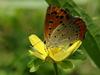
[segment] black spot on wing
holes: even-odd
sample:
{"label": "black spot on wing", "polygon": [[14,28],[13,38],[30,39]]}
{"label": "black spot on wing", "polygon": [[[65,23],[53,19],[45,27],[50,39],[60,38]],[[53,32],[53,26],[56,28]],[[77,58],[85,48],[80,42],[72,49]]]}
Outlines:
{"label": "black spot on wing", "polygon": [[44,40],[44,44],[46,44],[46,40]]}
{"label": "black spot on wing", "polygon": [[50,16],[49,12],[47,15]]}
{"label": "black spot on wing", "polygon": [[60,19],[63,19],[64,17],[65,16],[60,16]]}
{"label": "black spot on wing", "polygon": [[50,23],[53,23],[53,21],[51,20],[47,21]]}
{"label": "black spot on wing", "polygon": [[62,21],[59,22],[60,24],[64,22]]}
{"label": "black spot on wing", "polygon": [[49,37],[51,35],[49,32]]}
{"label": "black spot on wing", "polygon": [[57,18],[59,18],[58,14],[56,17]]}
{"label": "black spot on wing", "polygon": [[56,38],[58,36],[53,36]]}
{"label": "black spot on wing", "polygon": [[52,28],[49,28],[50,31]]}
{"label": "black spot on wing", "polygon": [[63,37],[64,35],[65,34],[60,35]]}
{"label": "black spot on wing", "polygon": [[57,14],[58,13],[55,11],[50,14],[53,16]]}

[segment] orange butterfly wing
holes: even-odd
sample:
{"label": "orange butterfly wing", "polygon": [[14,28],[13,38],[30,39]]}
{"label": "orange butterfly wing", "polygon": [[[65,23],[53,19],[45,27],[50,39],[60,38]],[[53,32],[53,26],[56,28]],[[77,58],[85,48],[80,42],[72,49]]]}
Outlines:
{"label": "orange butterfly wing", "polygon": [[45,39],[48,40],[49,39],[51,34],[54,29],[64,21],[68,21],[69,19],[69,13],[65,11],[65,10],[55,6],[49,6],[47,10],[46,18],[45,23]]}

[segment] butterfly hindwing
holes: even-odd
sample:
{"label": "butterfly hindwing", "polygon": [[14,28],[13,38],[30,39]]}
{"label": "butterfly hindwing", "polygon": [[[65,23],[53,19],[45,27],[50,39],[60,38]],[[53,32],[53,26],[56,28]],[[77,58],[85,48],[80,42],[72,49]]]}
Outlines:
{"label": "butterfly hindwing", "polygon": [[84,39],[86,31],[86,26],[84,21],[79,17],[74,17],[74,18],[71,23],[76,26],[74,27],[77,27],[76,32],[78,35],[79,33],[79,39],[82,40]]}

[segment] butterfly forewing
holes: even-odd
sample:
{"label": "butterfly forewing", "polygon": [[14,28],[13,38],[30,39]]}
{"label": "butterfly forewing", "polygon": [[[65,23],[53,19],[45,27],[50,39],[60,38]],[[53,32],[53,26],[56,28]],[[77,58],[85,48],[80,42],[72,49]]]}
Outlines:
{"label": "butterfly forewing", "polygon": [[69,17],[68,12],[65,11],[65,10],[55,6],[49,6],[47,10],[46,18],[45,23],[45,39],[48,40],[50,38],[51,34],[55,28],[59,25],[64,21],[67,20],[65,21],[69,20],[69,19],[68,15]]}

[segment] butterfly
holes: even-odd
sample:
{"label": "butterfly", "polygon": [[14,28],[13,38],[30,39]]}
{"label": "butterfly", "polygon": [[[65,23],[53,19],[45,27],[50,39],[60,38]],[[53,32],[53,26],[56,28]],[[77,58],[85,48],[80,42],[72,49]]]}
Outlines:
{"label": "butterfly", "polygon": [[33,51],[30,50],[29,52],[33,55],[43,60],[46,60],[47,57],[49,57],[53,59],[55,61],[61,61],[63,60],[73,53],[78,49],[81,44],[83,39],[84,39],[86,31],[86,27],[85,23],[80,17],[76,17],[72,15],[70,14],[72,13],[70,13],[64,9],[53,5],[50,5],[47,10],[45,21],[44,35],[44,39],[45,39],[44,43],[35,35],[33,35],[29,36],[29,39],[35,50]]}
{"label": "butterfly", "polygon": [[50,5],[47,10],[45,22],[45,33],[44,33],[47,47],[56,47],[54,46],[60,47],[61,45],[68,46],[72,45],[76,40],[83,40],[85,36],[86,28],[85,22],[79,17],[72,16],[69,12],[62,8],[52,5]]}

